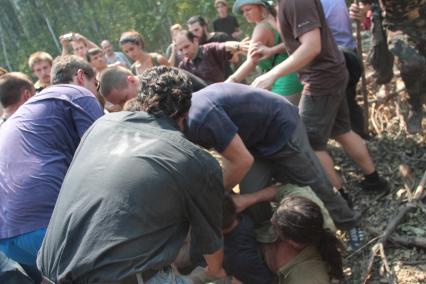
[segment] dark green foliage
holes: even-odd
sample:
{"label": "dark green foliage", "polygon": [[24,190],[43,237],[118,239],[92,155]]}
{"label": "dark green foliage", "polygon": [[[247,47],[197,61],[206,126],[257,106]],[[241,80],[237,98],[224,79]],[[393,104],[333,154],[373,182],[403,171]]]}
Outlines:
{"label": "dark green foliage", "polygon": [[[169,27],[175,23],[179,23],[186,28],[186,20],[191,16],[197,14],[203,15],[211,23],[216,16],[216,12],[212,1],[169,0],[165,1],[143,0],[2,0],[0,7],[0,65],[13,70],[31,73],[27,64],[27,60],[30,54],[39,50],[47,51],[55,57],[60,54],[60,46],[58,40],[59,35],[73,31],[80,33],[99,45],[101,39],[109,38],[118,51],[118,41],[121,32],[131,29],[137,30],[144,36],[146,43],[146,49],[163,53],[170,42]],[[240,17],[239,20],[246,34],[250,34],[251,27],[247,27],[244,19]]]}

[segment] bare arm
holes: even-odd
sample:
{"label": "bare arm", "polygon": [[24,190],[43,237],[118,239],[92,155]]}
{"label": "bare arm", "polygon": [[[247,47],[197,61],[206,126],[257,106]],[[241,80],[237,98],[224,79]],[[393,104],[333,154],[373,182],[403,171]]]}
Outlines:
{"label": "bare arm", "polygon": [[[249,53],[245,62],[228,78],[227,82],[240,82],[246,78],[249,74],[255,70],[258,60],[260,56],[255,54],[251,54]],[[248,50],[252,50],[253,46],[257,44],[266,45],[271,45],[271,41],[273,44],[274,36],[272,31],[264,24],[258,24],[253,31],[251,43]]]}
{"label": "bare arm", "polygon": [[176,54],[177,56],[176,48],[176,44],[173,42],[171,46],[171,53],[169,58],[168,59],[169,66],[174,66],[176,62]]}
{"label": "bare arm", "polygon": [[242,180],[247,173],[251,167],[254,161],[253,157],[250,153],[245,146],[243,142],[238,134],[236,134],[224,151],[221,153],[223,158],[223,173],[224,183],[225,189],[230,190]]}
{"label": "bare arm", "polygon": [[274,200],[278,190],[275,186],[270,186],[258,191],[254,193],[242,194],[237,195],[233,195],[233,200],[236,206],[236,209],[238,213],[243,211],[247,208],[255,204],[262,202],[266,202]]}
{"label": "bare arm", "polygon": [[101,48],[98,45],[88,39],[84,36],[80,34],[76,33],[73,35],[74,39],[82,39],[86,44],[88,48],[88,49],[95,48]]}
{"label": "bare arm", "polygon": [[223,248],[209,255],[204,255],[204,258],[207,264],[205,271],[208,276],[218,278],[222,278],[226,277],[226,273],[223,268],[222,265],[224,257],[224,253]]}
{"label": "bare arm", "polygon": [[69,53],[69,49],[70,41],[64,37],[66,35],[61,35],[59,38],[59,40],[61,44],[62,47],[61,56],[68,55]]}
{"label": "bare arm", "polygon": [[271,47],[269,47],[260,43],[255,43],[250,47],[249,51],[249,55],[255,57],[259,57],[260,59],[258,60],[266,59],[271,57],[276,54],[282,53],[286,53],[287,52],[283,43],[281,43]]}
{"label": "bare arm", "polygon": [[321,42],[320,31],[318,27],[300,36],[299,40],[301,44],[292,55],[290,55],[287,59],[276,66],[268,72],[256,78],[251,85],[260,88],[269,89],[276,80],[280,77],[285,76],[291,73],[299,70],[311,62],[321,51]]}
{"label": "bare arm", "polygon": [[158,63],[161,65],[167,66],[171,66],[167,58],[162,55],[158,54],[157,57]]}
{"label": "bare arm", "polygon": [[358,3],[360,4],[352,3],[349,9],[349,14],[351,19],[361,21],[361,22],[364,21],[367,12],[371,7],[371,5],[367,4],[363,4],[362,2]]}

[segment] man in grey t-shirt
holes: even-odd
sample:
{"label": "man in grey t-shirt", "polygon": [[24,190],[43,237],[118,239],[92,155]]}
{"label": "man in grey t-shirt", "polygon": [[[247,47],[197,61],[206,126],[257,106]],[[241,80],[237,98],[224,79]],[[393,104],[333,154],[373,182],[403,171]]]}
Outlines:
{"label": "man in grey t-shirt", "polygon": [[[177,108],[171,107],[160,113],[155,101],[145,112],[121,112],[108,115],[96,122],[82,140],[62,186],[37,262],[39,269],[45,277],[56,283],[139,283],[141,278],[144,283],[192,283],[190,279],[175,274],[170,268],[190,230],[191,240],[207,263],[205,274],[213,279],[226,276],[222,267],[223,255],[221,226],[224,189],[220,166],[212,156],[185,138],[178,127],[178,121],[189,109],[191,97],[191,87],[189,81],[174,70],[152,79],[145,77],[142,83],[142,93],[146,95],[152,93],[161,94],[171,92],[179,98],[180,103]],[[159,81],[168,83],[161,88],[155,84]]]}

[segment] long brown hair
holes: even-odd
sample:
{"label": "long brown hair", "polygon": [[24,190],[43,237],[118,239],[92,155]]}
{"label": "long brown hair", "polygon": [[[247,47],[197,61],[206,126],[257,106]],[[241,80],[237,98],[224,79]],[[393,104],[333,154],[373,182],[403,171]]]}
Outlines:
{"label": "long brown hair", "polygon": [[324,222],[320,207],[312,201],[306,198],[298,196],[291,196],[283,199],[279,207],[272,217],[272,223],[276,232],[282,240],[290,240],[303,245],[313,245],[318,249],[323,260],[329,264],[330,272],[330,277],[342,280],[343,276],[342,260],[340,252],[342,246],[340,242],[332,232],[324,228],[323,224]]}

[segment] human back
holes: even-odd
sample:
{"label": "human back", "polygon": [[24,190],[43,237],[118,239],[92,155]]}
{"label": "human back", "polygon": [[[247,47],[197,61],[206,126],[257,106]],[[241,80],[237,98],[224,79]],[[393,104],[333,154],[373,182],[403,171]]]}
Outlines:
{"label": "human back", "polygon": [[[141,274],[145,282],[152,278],[161,278],[164,273],[174,274],[170,268],[191,228],[191,239],[203,255],[211,255],[222,247],[220,224],[221,220],[221,203],[224,193],[222,174],[218,162],[206,152],[186,139],[179,129],[172,109],[172,113],[158,110],[155,98],[140,106],[147,107],[147,111],[121,112],[108,115],[97,121],[82,140],[66,177],[38,257],[38,266],[44,276],[55,282],[69,281],[79,283],[100,283],[136,278]],[[161,74],[180,86],[175,88],[164,87],[163,91],[185,92],[186,102],[190,103],[191,89],[189,81],[172,68],[158,67],[147,71],[141,81],[141,96],[145,99],[151,95],[160,93],[155,80],[148,80],[149,74],[158,79],[157,71],[164,70]],[[157,92],[148,91],[155,87]]]}
{"label": "human back", "polygon": [[0,225],[0,238],[8,238],[35,230],[47,226],[52,211],[64,176],[74,153],[82,136],[91,123],[103,114],[99,104],[92,93],[84,87],[68,84],[49,87],[30,99],[3,125],[0,135],[0,154],[2,158],[0,162],[0,168],[7,170],[0,176],[1,198],[8,201],[2,206],[2,210],[7,210],[8,214],[2,214]]}
{"label": "human back", "polygon": [[278,150],[285,145],[290,135],[295,128],[298,120],[297,108],[290,104],[287,100],[268,91],[234,83],[217,83],[207,87],[193,94],[192,103],[188,117],[188,137],[196,143],[208,148],[212,147],[221,152],[225,149],[227,143],[237,132],[250,152],[256,156],[267,156]]}

